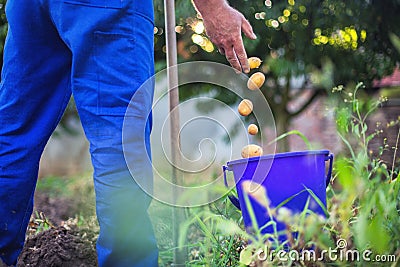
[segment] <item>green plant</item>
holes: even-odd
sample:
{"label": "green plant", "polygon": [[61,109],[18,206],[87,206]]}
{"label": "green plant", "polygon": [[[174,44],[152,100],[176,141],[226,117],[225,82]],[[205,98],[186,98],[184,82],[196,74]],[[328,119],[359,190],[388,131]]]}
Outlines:
{"label": "green plant", "polygon": [[[380,158],[384,150],[390,149],[383,145],[376,156],[369,149],[369,143],[382,131],[368,128],[367,120],[385,99],[370,99],[361,97],[364,85],[360,82],[353,90],[340,86],[334,88],[333,92],[339,96],[335,108],[338,133],[345,145],[346,151],[336,156],[332,181],[327,190],[327,218],[319,216],[308,209],[309,201],[301,214],[293,214],[282,205],[273,208],[269,206],[266,193],[256,195],[249,191],[243,195],[252,221],[253,229],[244,230],[241,218],[228,213],[231,206],[226,199],[218,205],[226,205],[225,209],[215,209],[218,204],[213,204],[206,208],[191,209],[189,219],[182,228],[181,239],[185,238],[191,226],[195,225],[203,235],[189,245],[199,251],[198,257],[190,262],[188,266],[323,266],[327,264],[334,266],[363,266],[368,265],[379,256],[384,256],[386,262],[379,262],[379,266],[398,266],[400,259],[400,169],[394,164],[390,169]],[[265,206],[270,216],[274,218],[265,225],[257,225],[249,198],[254,198]],[[268,225],[276,225],[277,220],[287,225],[285,232],[288,237],[286,242],[280,244],[276,228],[273,234],[262,234],[262,229]],[[272,249],[293,252],[304,256],[302,252],[315,253],[307,258],[297,258],[287,252],[284,259],[273,254]],[[398,148],[400,131],[393,152],[393,163],[396,162],[396,152]],[[336,249],[336,257],[323,253]],[[400,121],[393,121],[389,126],[398,127]],[[321,263],[316,262],[315,257],[320,257]],[[314,199],[314,194],[306,189]],[[237,249],[243,247],[239,254]]]}
{"label": "green plant", "polygon": [[49,220],[43,212],[41,212],[35,211],[34,215],[32,216],[28,226],[28,234],[29,236],[33,236],[40,232],[42,232],[55,227]]}
{"label": "green plant", "polygon": [[181,247],[185,243],[185,239],[189,238],[189,254],[190,262],[187,263],[188,266],[238,266],[239,262],[239,255],[246,243],[245,239],[252,238],[244,230],[240,228],[241,222],[240,214],[236,209],[229,201],[227,197],[225,197],[207,206],[188,209],[187,220],[181,225],[180,242]]}
{"label": "green plant", "polygon": [[[337,182],[342,189],[332,198],[342,205],[333,207],[339,217],[335,218],[341,222],[340,233],[343,237],[352,242],[357,249],[361,250],[370,249],[376,253],[395,253],[400,245],[400,237],[399,232],[400,226],[399,187],[398,170],[394,163],[392,168],[388,169],[386,164],[378,157],[386,147],[382,147],[377,157],[373,157],[368,148],[369,142],[376,136],[380,134],[380,130],[369,133],[366,121],[368,117],[385,99],[362,101],[356,97],[358,92],[364,87],[360,82],[352,93],[346,92],[343,87],[336,87],[333,91],[340,92],[344,97],[344,105],[337,110],[338,118],[338,128],[340,136],[350,152],[350,157],[342,157],[337,160],[335,166]],[[395,164],[397,146],[392,157]]]}

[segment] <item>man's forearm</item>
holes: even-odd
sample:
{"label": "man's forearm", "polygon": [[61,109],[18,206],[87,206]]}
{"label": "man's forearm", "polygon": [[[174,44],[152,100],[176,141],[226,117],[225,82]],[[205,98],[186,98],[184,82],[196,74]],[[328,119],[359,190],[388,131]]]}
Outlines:
{"label": "man's forearm", "polygon": [[226,0],[192,0],[192,2],[197,11],[202,15],[205,13],[210,12],[214,10],[218,9],[221,7],[228,6],[228,4]]}

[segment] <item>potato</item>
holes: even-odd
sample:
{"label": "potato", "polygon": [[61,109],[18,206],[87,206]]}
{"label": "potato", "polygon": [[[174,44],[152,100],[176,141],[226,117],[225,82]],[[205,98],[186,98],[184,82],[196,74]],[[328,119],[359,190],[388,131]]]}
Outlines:
{"label": "potato", "polygon": [[260,146],[252,144],[251,144],[242,148],[241,154],[243,158],[248,158],[253,157],[260,156],[263,154],[263,150]]}
{"label": "potato", "polygon": [[258,133],[258,129],[257,125],[253,124],[250,124],[248,127],[248,133],[251,135],[256,135]]}
{"label": "potato", "polygon": [[248,61],[250,69],[254,69],[259,67],[260,66],[262,61],[257,57],[251,57],[247,59],[249,60]]}
{"label": "potato", "polygon": [[239,104],[238,109],[239,114],[243,116],[247,116],[251,113],[253,109],[253,105],[251,101],[247,99],[243,99]]}
{"label": "potato", "polygon": [[247,87],[251,90],[255,90],[261,88],[265,81],[265,75],[261,72],[257,72],[250,76],[250,77],[247,83]]}
{"label": "potato", "polygon": [[271,204],[267,196],[267,192],[265,187],[261,184],[254,182],[255,181],[244,180],[241,185],[242,185],[243,191],[247,194],[251,196],[260,204],[265,207],[267,207]]}

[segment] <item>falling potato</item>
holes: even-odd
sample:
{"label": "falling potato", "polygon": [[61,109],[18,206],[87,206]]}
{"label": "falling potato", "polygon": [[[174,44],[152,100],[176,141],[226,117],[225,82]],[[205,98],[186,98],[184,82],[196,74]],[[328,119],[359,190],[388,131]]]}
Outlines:
{"label": "falling potato", "polygon": [[255,90],[261,88],[265,81],[265,75],[261,72],[257,72],[250,76],[250,77],[247,83],[247,87],[251,90]]}
{"label": "falling potato", "polygon": [[259,67],[260,66],[262,61],[257,57],[251,57],[247,59],[249,60],[248,61],[250,69],[254,69]]}
{"label": "falling potato", "polygon": [[253,124],[250,124],[248,127],[248,133],[251,135],[256,135],[258,133],[258,129],[257,125]]}
{"label": "falling potato", "polygon": [[263,154],[263,150],[260,146],[252,144],[251,144],[242,148],[241,154],[243,158],[248,158],[253,157],[260,156]]}
{"label": "falling potato", "polygon": [[243,116],[247,116],[251,113],[253,109],[253,105],[251,101],[247,99],[243,99],[239,104],[238,109],[239,114]]}

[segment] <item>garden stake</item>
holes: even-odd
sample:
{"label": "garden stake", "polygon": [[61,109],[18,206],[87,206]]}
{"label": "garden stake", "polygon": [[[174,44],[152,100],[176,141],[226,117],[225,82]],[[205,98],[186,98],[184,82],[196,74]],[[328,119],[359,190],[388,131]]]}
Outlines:
{"label": "garden stake", "polygon": [[[182,175],[177,167],[181,163],[180,150],[180,141],[179,132],[180,128],[179,107],[179,93],[178,82],[177,59],[177,50],[175,26],[175,0],[164,0],[165,16],[166,38],[167,71],[169,99],[170,121],[171,155],[172,165],[172,184],[177,185],[181,185]],[[187,255],[186,249],[178,249],[179,231],[179,225],[184,219],[184,208],[174,207],[172,209],[173,239],[174,248],[173,255],[173,262],[172,266],[185,266]],[[177,204],[178,189],[177,187],[173,187],[173,203]]]}

